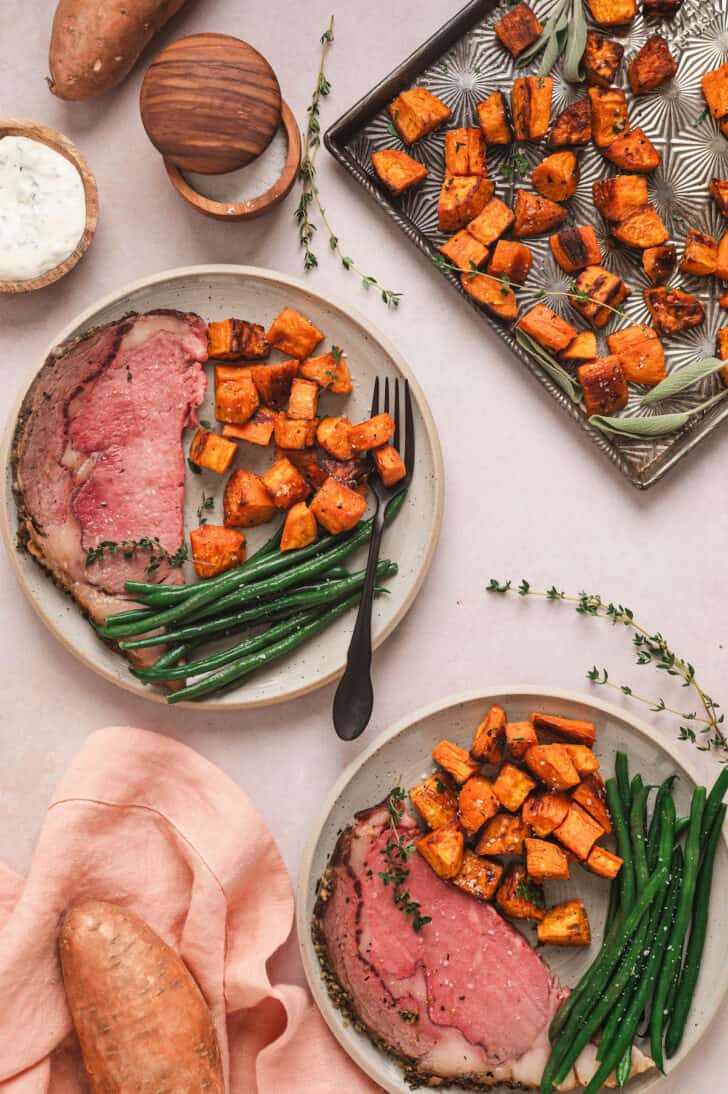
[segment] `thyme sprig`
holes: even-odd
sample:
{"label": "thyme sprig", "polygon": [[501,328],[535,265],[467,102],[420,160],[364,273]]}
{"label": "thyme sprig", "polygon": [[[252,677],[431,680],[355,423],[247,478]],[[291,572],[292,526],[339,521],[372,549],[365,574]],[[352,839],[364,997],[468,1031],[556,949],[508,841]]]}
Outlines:
{"label": "thyme sprig", "polygon": [[511,580],[501,581],[491,577],[487,586],[488,592],[541,598],[574,604],[577,614],[603,619],[615,625],[625,626],[631,631],[636,663],[641,666],[648,665],[681,681],[683,687],[692,689],[698,700],[701,710],[685,712],[668,705],[662,698],[652,699],[634,691],[630,686],[613,683],[607,670],[594,666],[585,674],[593,684],[613,688],[631,699],[649,707],[655,713],[668,713],[690,725],[680,724],[678,739],[690,741],[701,751],[715,751],[721,754],[721,762],[728,763],[728,738],[723,727],[725,718],[718,703],[708,695],[697,679],[693,664],[676,653],[660,632],[652,632],[636,621],[633,610],[623,605],[605,601],[599,594],[582,592],[575,596],[568,595],[554,586],[544,591],[534,589],[525,578],[516,585]]}
{"label": "thyme sprig", "polygon": [[316,208],[319,217],[328,235],[329,248],[339,259],[344,269],[357,275],[365,288],[376,287],[383,302],[389,307],[396,308],[403,294],[381,286],[376,278],[364,272],[342,249],[339,238],[333,229],[324,208],[318,186],[315,161],[321,141],[320,112],[322,99],[331,93],[331,84],[325,74],[325,64],[328,53],[334,41],[334,15],[320,40],[322,47],[316,83],[311,102],[307,110],[307,123],[303,136],[303,148],[299,176],[301,184],[301,193],[295,216],[298,224],[299,242],[304,251],[304,270],[309,271],[318,266],[318,259],[311,246],[318,226],[311,220],[312,205]]}
{"label": "thyme sprig", "polygon": [[85,561],[87,567],[97,561],[101,561],[107,556],[116,557],[120,555],[126,560],[130,560],[139,551],[147,551],[149,555],[149,561],[144,571],[150,575],[155,573],[163,562],[167,562],[171,568],[179,568],[188,557],[187,545],[183,544],[173,555],[166,551],[161,544],[158,538],[142,537],[138,540],[103,541],[88,550]]}
{"label": "thyme sprig", "polygon": [[416,847],[413,841],[403,842],[399,830],[405,796],[405,792],[401,786],[396,786],[389,794],[387,800],[390,833],[385,847],[381,852],[387,863],[387,868],[378,874],[385,887],[392,886],[393,903],[406,915],[411,918],[413,930],[418,933],[421,928],[431,921],[431,916],[421,915],[421,906],[419,902],[412,899],[408,890],[404,887],[410,872],[407,864]]}

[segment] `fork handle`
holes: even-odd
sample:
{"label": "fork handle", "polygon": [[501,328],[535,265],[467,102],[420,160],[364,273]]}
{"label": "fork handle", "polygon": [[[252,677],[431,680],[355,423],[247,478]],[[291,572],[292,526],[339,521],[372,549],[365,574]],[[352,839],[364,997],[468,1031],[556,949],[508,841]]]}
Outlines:
{"label": "fork handle", "polygon": [[357,616],[348,651],[346,669],[336,691],[333,707],[333,719],[337,735],[344,740],[355,740],[363,731],[369,722],[373,706],[373,687],[371,677],[372,646],[371,641],[371,620],[377,567],[379,559],[382,536],[385,525],[386,505],[378,503],[371,536],[364,584]]}

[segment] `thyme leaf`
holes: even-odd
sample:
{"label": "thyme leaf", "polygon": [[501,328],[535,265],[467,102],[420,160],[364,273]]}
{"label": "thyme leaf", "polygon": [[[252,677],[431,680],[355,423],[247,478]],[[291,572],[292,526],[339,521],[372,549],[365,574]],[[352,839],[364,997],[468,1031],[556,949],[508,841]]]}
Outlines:
{"label": "thyme leaf", "polygon": [[407,863],[415,849],[414,841],[403,842],[400,834],[399,827],[404,806],[405,792],[399,784],[392,789],[387,799],[390,832],[385,847],[381,852],[387,864],[387,868],[378,874],[385,887],[392,886],[392,896],[395,906],[411,919],[413,931],[418,932],[431,921],[431,916],[423,915],[420,903],[412,898],[405,885],[410,873]]}

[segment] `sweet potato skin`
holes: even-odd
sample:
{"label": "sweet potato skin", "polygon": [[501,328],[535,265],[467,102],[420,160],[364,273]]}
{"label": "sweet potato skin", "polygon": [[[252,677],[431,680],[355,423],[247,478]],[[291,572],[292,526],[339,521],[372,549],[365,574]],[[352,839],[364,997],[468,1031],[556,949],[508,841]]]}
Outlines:
{"label": "sweet potato skin", "polygon": [[[198,987],[183,961],[141,918],[126,910],[105,902],[89,902],[70,909],[63,920],[59,937],[59,949],[65,989],[93,1094],[126,1090],[149,1094],[163,1090],[188,1091],[206,1090],[207,1094],[224,1094],[225,1088],[219,1047],[210,1012]],[[101,1031],[105,1028],[114,1034],[106,1037]]]}
{"label": "sweet potato skin", "polygon": [[95,0],[59,0],[54,17],[49,51],[50,91],[61,99],[72,101],[84,100],[104,93],[124,80],[149,42],[166,23],[183,5],[186,0],[136,0],[129,4],[103,4]]}

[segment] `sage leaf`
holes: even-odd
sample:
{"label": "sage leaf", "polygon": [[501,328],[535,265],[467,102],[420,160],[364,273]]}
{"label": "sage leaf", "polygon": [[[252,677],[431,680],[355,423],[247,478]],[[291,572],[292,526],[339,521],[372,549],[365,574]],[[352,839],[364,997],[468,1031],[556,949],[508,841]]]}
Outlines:
{"label": "sage leaf", "polygon": [[582,0],[574,0],[572,11],[572,17],[569,25],[567,42],[564,55],[563,70],[564,78],[571,83],[579,83],[584,81],[584,75],[581,68],[581,64],[586,45],[587,35],[587,27],[583,9]]}
{"label": "sage leaf", "polygon": [[728,395],[728,388],[688,411],[640,418],[620,418],[597,415],[591,416],[588,422],[603,432],[608,432],[637,439],[650,439],[671,434],[685,427],[692,417],[705,411]]}
{"label": "sage leaf", "polygon": [[562,51],[568,30],[564,29],[557,31],[549,41],[544,52],[542,60],[537,72],[538,77],[545,77],[551,72]]}
{"label": "sage leaf", "polygon": [[568,7],[570,0],[563,0],[548,18],[538,39],[518,56],[517,64],[521,66],[526,65],[541,53],[556,35],[557,30],[561,29],[565,11]]}
{"label": "sage leaf", "polygon": [[550,377],[572,402],[576,403],[580,402],[580,395],[575,382],[566,370],[556,361],[536,342],[530,336],[516,327],[515,334],[516,342],[522,349],[536,360]]}
{"label": "sage leaf", "polygon": [[699,381],[725,367],[727,363],[714,357],[710,357],[693,362],[673,372],[657,385],[641,399],[641,406],[648,406],[673,396],[687,389]]}

